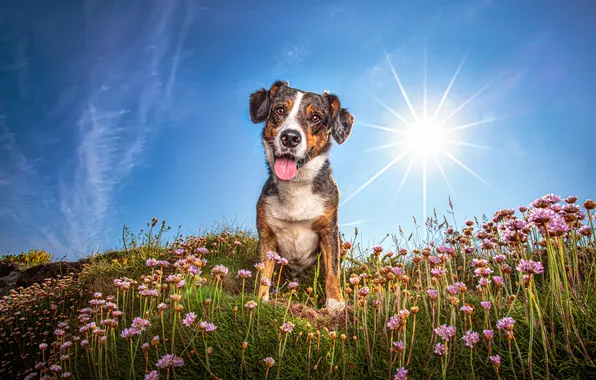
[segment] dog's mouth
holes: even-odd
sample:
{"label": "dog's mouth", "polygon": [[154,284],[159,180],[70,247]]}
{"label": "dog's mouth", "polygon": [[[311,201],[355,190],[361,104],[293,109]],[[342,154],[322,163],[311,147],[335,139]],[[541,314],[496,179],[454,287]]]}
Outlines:
{"label": "dog's mouth", "polygon": [[294,155],[286,153],[275,157],[274,166],[274,170],[277,177],[282,180],[287,181],[293,179],[297,174],[299,169],[306,163],[307,159],[297,159]]}

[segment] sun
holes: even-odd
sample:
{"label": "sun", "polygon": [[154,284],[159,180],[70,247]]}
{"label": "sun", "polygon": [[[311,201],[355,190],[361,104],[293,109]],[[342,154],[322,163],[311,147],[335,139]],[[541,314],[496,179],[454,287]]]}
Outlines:
{"label": "sun", "polygon": [[422,104],[417,113],[387,53],[385,53],[389,67],[398,86],[411,115],[407,118],[394,110],[373,94],[369,95],[396,118],[397,127],[386,126],[361,122],[356,124],[366,127],[381,130],[395,134],[398,139],[394,142],[365,150],[374,151],[399,146],[393,159],[341,202],[341,207],[363,190],[390,168],[400,161],[404,160],[408,163],[402,178],[397,186],[395,195],[389,209],[391,209],[404,185],[415,163],[419,162],[422,169],[422,175],[423,221],[426,221],[427,211],[426,195],[427,191],[427,172],[430,166],[437,167],[452,195],[455,193],[441,163],[443,158],[453,162],[484,184],[496,192],[501,193],[454,155],[454,148],[461,146],[480,149],[494,149],[494,148],[472,143],[460,138],[459,133],[463,130],[487,124],[500,118],[496,117],[478,120],[464,124],[458,124],[454,122],[454,117],[465,107],[486,90],[495,79],[495,77],[458,106],[446,116],[439,118],[446,100],[461,70],[466,57],[463,57],[434,112],[430,113],[427,106],[427,66],[425,61],[425,72]]}
{"label": "sun", "polygon": [[408,131],[406,131],[405,144],[408,149],[425,157],[429,157],[438,151],[445,150],[447,146],[447,137],[444,128],[434,120],[427,118],[413,124],[415,125]]}

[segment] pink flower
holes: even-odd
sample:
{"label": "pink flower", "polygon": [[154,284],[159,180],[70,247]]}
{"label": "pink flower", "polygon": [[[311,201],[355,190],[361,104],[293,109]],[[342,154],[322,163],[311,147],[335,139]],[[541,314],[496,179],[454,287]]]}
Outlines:
{"label": "pink flower", "polygon": [[407,378],[408,370],[403,367],[399,368],[398,368],[394,377],[394,380],[407,380]]}
{"label": "pink flower", "polygon": [[365,297],[370,293],[370,289],[367,287],[362,287],[358,292],[361,297]]}
{"label": "pink flower", "polygon": [[437,343],[435,346],[434,353],[439,356],[443,356],[445,353],[445,345],[441,343]]}
{"label": "pink flower", "polygon": [[280,328],[281,332],[286,334],[292,332],[293,328],[295,325],[291,322],[285,322]]}
{"label": "pink flower", "polygon": [[209,332],[215,331],[217,328],[215,325],[209,322],[203,321],[202,320],[199,324],[200,327],[203,331],[208,333]]}
{"label": "pink flower", "polygon": [[185,318],[183,322],[182,322],[185,326],[190,327],[192,323],[194,323],[196,319],[196,316],[194,312],[190,312],[185,315]]}
{"label": "pink flower", "polygon": [[147,374],[146,373],[145,380],[158,380],[159,378],[159,374],[156,370],[152,370],[152,371]]}
{"label": "pink flower", "polygon": [[184,365],[184,362],[183,358],[178,357],[175,355],[170,354],[165,354],[161,359],[160,358],[156,364],[157,367],[161,369],[168,369],[174,367],[180,367]]}
{"label": "pink flower", "polygon": [[476,343],[478,343],[479,339],[479,334],[470,330],[467,330],[462,338],[465,342],[465,345],[468,347],[473,348]]}
{"label": "pink flower", "polygon": [[244,279],[249,278],[252,274],[253,273],[249,270],[246,270],[242,269],[238,271],[238,276]]}
{"label": "pink flower", "polygon": [[455,328],[452,326],[448,326],[444,324],[439,327],[434,329],[434,332],[444,340],[447,341],[451,339],[456,333]]}
{"label": "pink flower", "polygon": [[394,330],[398,328],[400,325],[400,319],[396,316],[394,314],[386,324],[387,326],[390,330]]}
{"label": "pink flower", "polygon": [[523,259],[521,259],[519,264],[516,269],[521,272],[527,274],[531,275],[532,274],[540,274],[544,272],[544,270],[543,266],[541,262],[537,262],[530,260],[527,261]]}
{"label": "pink flower", "polygon": [[275,361],[272,357],[268,357],[263,360],[268,369],[274,366],[275,365]]}
{"label": "pink flower", "polygon": [[436,290],[432,289],[427,289],[427,293],[429,297],[431,300],[435,300],[438,296],[438,294]]}
{"label": "pink flower", "polygon": [[495,356],[490,356],[489,358],[493,364],[496,368],[499,368],[501,363],[501,357],[498,355],[493,355]]}
{"label": "pink flower", "polygon": [[488,311],[489,310],[490,310],[492,305],[490,301],[481,301],[481,303],[480,303],[483,308]]}

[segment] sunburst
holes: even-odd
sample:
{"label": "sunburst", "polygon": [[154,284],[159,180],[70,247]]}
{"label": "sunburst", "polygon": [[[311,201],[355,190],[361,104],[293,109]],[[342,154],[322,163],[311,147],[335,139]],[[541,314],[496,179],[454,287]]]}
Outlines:
{"label": "sunburst", "polygon": [[454,117],[479,96],[494,82],[495,78],[489,81],[445,116],[441,118],[439,116],[462,69],[467,55],[463,56],[435,110],[429,116],[427,97],[427,64],[425,55],[422,112],[417,113],[400,78],[387,53],[385,53],[386,60],[397,85],[410,113],[409,118],[399,113],[373,94],[370,94],[375,101],[388,111],[403,125],[403,129],[382,125],[358,122],[360,126],[392,133],[398,135],[398,141],[368,149],[364,152],[376,151],[397,146],[402,148],[394,158],[342,201],[341,206],[343,206],[393,166],[403,160],[408,164],[394,195],[391,205],[392,208],[415,163],[419,162],[422,169],[422,175],[423,221],[427,218],[427,176],[428,166],[434,164],[443,178],[450,192],[454,194],[453,188],[439,158],[446,158],[456,164],[482,183],[498,193],[500,192],[482,177],[454,155],[452,151],[453,146],[461,146],[489,150],[495,148],[453,138],[454,133],[463,130],[488,124],[500,118],[494,117],[457,125],[450,124]]}

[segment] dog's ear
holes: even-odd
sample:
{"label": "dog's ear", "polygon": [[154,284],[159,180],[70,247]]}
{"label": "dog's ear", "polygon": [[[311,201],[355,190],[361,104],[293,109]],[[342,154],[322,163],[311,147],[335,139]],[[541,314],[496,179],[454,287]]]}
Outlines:
{"label": "dog's ear", "polygon": [[349,138],[354,124],[354,118],[347,109],[341,107],[340,99],[335,95],[325,92],[324,94],[327,98],[329,102],[330,114],[330,121],[329,126],[331,134],[337,143],[341,145]]}
{"label": "dog's ear", "polygon": [[256,124],[263,122],[268,118],[270,111],[270,101],[274,96],[277,91],[281,86],[285,86],[289,87],[289,82],[285,81],[276,81],[269,90],[262,88],[251,94],[250,97],[249,112],[251,121]]}

